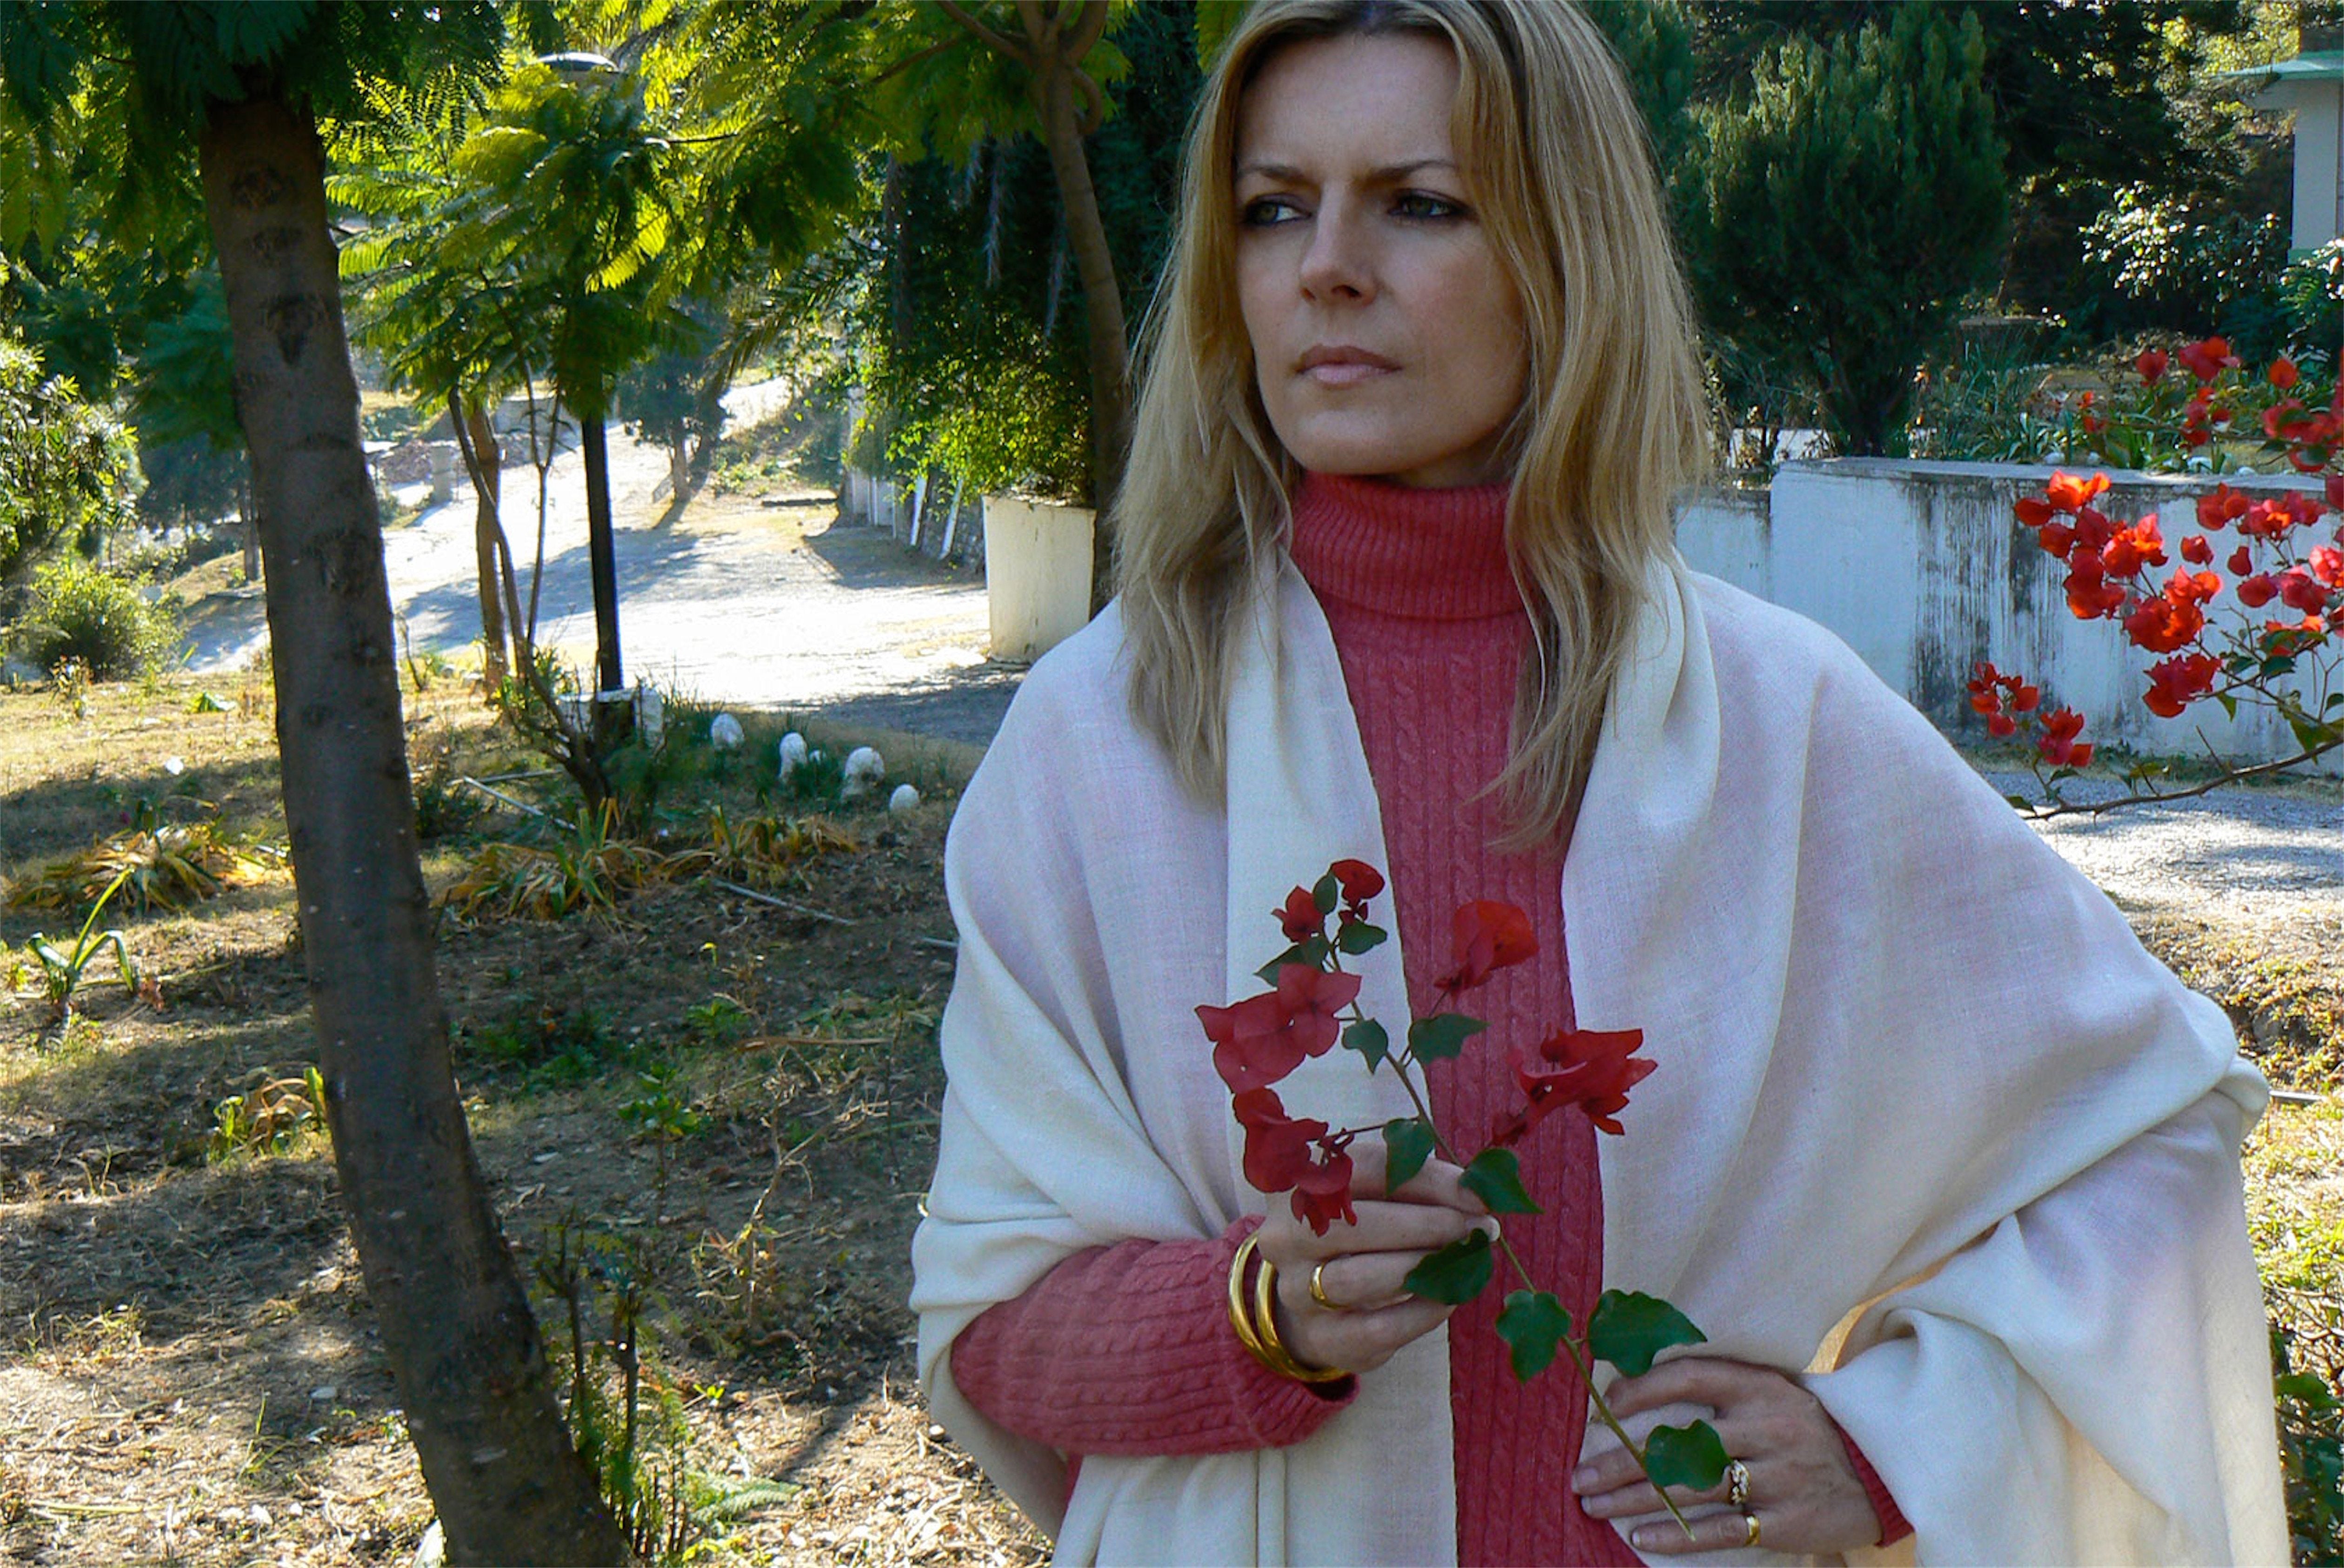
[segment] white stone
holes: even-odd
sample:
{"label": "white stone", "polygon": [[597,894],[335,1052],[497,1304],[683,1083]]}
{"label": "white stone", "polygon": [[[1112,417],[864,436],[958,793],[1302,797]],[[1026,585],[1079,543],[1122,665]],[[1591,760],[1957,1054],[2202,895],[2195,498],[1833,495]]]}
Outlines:
{"label": "white stone", "polygon": [[911,784],[903,784],[898,785],[889,797],[888,808],[891,813],[907,812],[915,809],[921,803],[920,794]]}
{"label": "white stone", "polygon": [[735,750],[743,744],[743,732],[739,721],[728,713],[720,713],[712,720],[709,735],[712,745],[721,751]]}

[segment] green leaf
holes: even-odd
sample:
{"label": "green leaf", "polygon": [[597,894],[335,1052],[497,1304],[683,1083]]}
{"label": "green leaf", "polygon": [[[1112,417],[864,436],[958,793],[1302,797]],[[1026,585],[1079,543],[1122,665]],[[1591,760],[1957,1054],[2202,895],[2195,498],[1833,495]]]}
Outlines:
{"label": "green leaf", "polygon": [[1571,1331],[1571,1319],[1556,1296],[1549,1292],[1521,1290],[1509,1293],[1495,1323],[1497,1334],[1508,1343],[1512,1371],[1519,1381],[1528,1381],[1551,1363],[1559,1352],[1561,1342]]}
{"label": "green leaf", "polygon": [[2238,705],[2235,697],[2228,692],[2218,692],[2213,694],[2228,717],[2234,720],[2237,716]]}
{"label": "green leaf", "polygon": [[1365,1058],[1371,1073],[1386,1059],[1389,1052],[1389,1036],[1383,1026],[1372,1019],[1364,1019],[1346,1027],[1342,1036],[1342,1043],[1346,1048],[1358,1052]]}
{"label": "green leaf", "polygon": [[2344,691],[2339,691],[2329,694],[2323,704],[2322,711],[2344,705]]}
{"label": "green leaf", "polygon": [[2289,717],[2288,723],[2299,744],[2306,751],[2312,751],[2331,744],[2337,737],[2337,727],[2331,724],[2309,722]]}
{"label": "green leaf", "polygon": [[1607,1290],[1601,1296],[1589,1321],[1590,1351],[1632,1378],[1647,1373],[1659,1351],[1672,1346],[1705,1342],[1706,1336],[1671,1303],[1645,1293]]}
{"label": "green leaf", "polygon": [[1335,911],[1339,898],[1339,885],[1336,876],[1330,871],[1317,881],[1312,889],[1312,898],[1321,917]]}
{"label": "green leaf", "polygon": [[1411,1024],[1409,1034],[1409,1051],[1418,1061],[1428,1061],[1455,1057],[1461,1053],[1464,1040],[1488,1027],[1483,1021],[1455,1014],[1446,1014],[1415,1021]]}
{"label": "green leaf", "polygon": [[1480,1151],[1469,1163],[1460,1179],[1461,1185],[1480,1197],[1492,1213],[1537,1213],[1542,1211],[1527,1192],[1521,1180],[1518,1158],[1511,1149],[1492,1147]]}
{"label": "green leaf", "polygon": [[1427,1255],[1404,1279],[1404,1288],[1418,1297],[1454,1306],[1471,1300],[1490,1281],[1493,1270],[1489,1232],[1478,1227],[1459,1240]]}
{"label": "green leaf", "polygon": [[1357,956],[1371,950],[1388,939],[1388,932],[1360,919],[1345,923],[1339,927],[1336,946],[1344,954]]}
{"label": "green leaf", "polygon": [[1288,964],[1300,964],[1314,969],[1323,968],[1329,947],[1324,937],[1313,936],[1291,946],[1256,972],[1258,977],[1269,984],[1276,985],[1279,969]]}
{"label": "green leaf", "polygon": [[1409,1118],[1390,1120],[1382,1130],[1387,1150],[1387,1196],[1419,1173],[1435,1150],[1436,1142],[1432,1128],[1420,1118]]}
{"label": "green leaf", "polygon": [[2004,797],[2006,803],[2022,811],[2031,811],[2035,804],[2024,796],[2016,794],[2006,794]]}
{"label": "green leaf", "polygon": [[1702,1491],[1717,1485],[1731,1460],[1717,1432],[1705,1421],[1696,1421],[1684,1428],[1663,1426],[1654,1428],[1647,1438],[1643,1455],[1645,1470],[1653,1484],[1662,1487],[1682,1486]]}
{"label": "green leaf", "polygon": [[2260,667],[2260,675],[2267,678],[2291,673],[2295,670],[2296,660],[2291,656],[2273,656],[2263,659]]}

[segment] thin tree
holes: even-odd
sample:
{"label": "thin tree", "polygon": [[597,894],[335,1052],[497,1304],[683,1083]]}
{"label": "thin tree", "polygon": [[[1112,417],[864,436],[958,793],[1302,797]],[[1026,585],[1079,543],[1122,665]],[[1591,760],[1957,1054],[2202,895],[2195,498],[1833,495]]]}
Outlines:
{"label": "thin tree", "polygon": [[428,90],[496,56],[501,29],[490,6],[448,4],[175,4],[0,6],[0,67],[15,102],[40,125],[69,105],[79,118],[106,117],[155,161],[196,152],[232,332],[238,407],[251,458],[266,573],[283,784],[304,954],[338,1171],[359,1259],[426,1482],[457,1563],[612,1563],[628,1548],[561,1421],[538,1330],[474,1158],[451,1070],[445,1011],[435,981],[430,910],[418,859],[379,526],[363,455],[326,199],[319,115],[362,113],[368,91]]}

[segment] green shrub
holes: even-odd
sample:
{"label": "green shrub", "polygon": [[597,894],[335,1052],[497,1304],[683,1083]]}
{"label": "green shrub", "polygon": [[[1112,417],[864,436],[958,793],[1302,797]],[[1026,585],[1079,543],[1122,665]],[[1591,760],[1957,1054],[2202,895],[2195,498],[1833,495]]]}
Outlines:
{"label": "green shrub", "polygon": [[30,658],[48,671],[71,659],[100,679],[126,679],[154,673],[164,664],[177,643],[177,620],[167,605],[148,603],[134,584],[68,555],[45,566],[36,572],[17,634]]}

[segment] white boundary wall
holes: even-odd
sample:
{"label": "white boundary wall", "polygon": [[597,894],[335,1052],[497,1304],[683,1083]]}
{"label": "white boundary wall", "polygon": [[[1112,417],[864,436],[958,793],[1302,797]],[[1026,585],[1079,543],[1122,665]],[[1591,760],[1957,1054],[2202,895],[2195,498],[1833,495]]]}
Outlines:
{"label": "white boundary wall", "polygon": [[[2012,515],[2016,499],[2038,492],[2053,470],[2032,465],[1858,459],[1783,464],[1768,492],[1704,492],[1679,508],[1678,546],[1692,566],[1821,622],[1850,644],[1878,675],[1954,737],[1984,739],[1983,722],[1969,711],[1965,685],[1981,659],[2040,683],[2046,700],[2084,713],[2086,741],[2119,742],[2157,755],[2201,752],[2208,742],[2239,762],[2271,760],[2298,749],[2285,726],[2263,708],[2243,705],[2235,724],[2210,701],[2195,704],[2177,720],[2160,720],[2140,704],[2154,656],[2133,647],[2117,622],[2077,621],[2066,605],[2064,562],[2046,553]],[[2194,498],[2214,488],[2212,478],[2112,472],[2113,487],[2096,504],[2120,522],[2157,511],[2170,560],[2158,579],[2177,566],[2180,538],[2197,531]],[[2226,476],[2232,486],[2258,495],[2316,487],[2295,476]],[[2227,591],[2208,610],[2217,629],[2241,612]],[[2233,528],[2212,533],[2218,566],[2239,542]],[[2344,754],[2330,753],[2325,769],[2344,773]]]}

